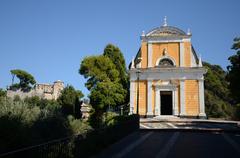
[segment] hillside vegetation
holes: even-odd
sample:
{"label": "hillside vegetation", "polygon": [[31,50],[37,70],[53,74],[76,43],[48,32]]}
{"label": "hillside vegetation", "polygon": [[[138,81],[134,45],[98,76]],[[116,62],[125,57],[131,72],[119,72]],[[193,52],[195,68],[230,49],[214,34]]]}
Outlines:
{"label": "hillside vegetation", "polygon": [[226,79],[227,72],[222,69],[219,65],[212,65],[206,62],[203,62],[204,67],[208,70],[205,76],[205,100],[206,112],[208,117],[220,118],[231,119],[235,119],[235,107],[231,104],[232,102],[229,87],[228,89],[229,84]]}

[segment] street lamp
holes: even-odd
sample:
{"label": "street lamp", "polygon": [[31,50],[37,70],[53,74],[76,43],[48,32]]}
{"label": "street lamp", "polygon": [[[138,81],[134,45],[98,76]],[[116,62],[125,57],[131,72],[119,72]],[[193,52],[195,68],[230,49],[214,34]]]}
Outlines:
{"label": "street lamp", "polygon": [[139,77],[141,72],[138,68],[136,72],[137,76],[137,107],[136,112],[139,116]]}

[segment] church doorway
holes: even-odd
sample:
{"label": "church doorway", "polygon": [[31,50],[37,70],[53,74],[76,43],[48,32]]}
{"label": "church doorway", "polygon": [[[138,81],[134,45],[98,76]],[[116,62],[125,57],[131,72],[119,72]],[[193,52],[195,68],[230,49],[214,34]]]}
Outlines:
{"label": "church doorway", "polygon": [[161,115],[172,115],[173,108],[172,105],[173,107],[172,102],[172,91],[161,91],[160,94],[161,111]]}

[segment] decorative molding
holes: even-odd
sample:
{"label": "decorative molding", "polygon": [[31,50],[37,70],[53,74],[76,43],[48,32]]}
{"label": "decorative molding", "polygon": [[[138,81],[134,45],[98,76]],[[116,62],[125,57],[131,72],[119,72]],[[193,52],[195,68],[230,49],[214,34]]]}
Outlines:
{"label": "decorative molding", "polygon": [[186,36],[182,37],[173,36],[161,37],[153,37],[155,36],[149,37],[145,36],[141,36],[141,40],[144,42],[151,43],[169,43],[184,42],[191,42],[191,38],[187,36],[185,37]]}
{"label": "decorative molding", "polygon": [[[201,67],[202,68],[197,67],[191,68],[179,68],[173,67],[175,68],[155,68],[145,69],[141,69],[140,80],[169,80],[169,79],[173,80],[178,79],[176,80],[187,79],[202,79],[203,75],[204,74],[206,73],[206,69]],[[130,74],[130,81],[138,80],[137,79],[137,75],[136,73],[137,69],[132,69],[128,71]]]}
{"label": "decorative molding", "polygon": [[177,115],[179,114],[175,112],[178,105],[177,104],[177,100],[176,95],[178,91],[177,90],[177,85],[176,85],[169,83],[168,85],[164,85],[160,84],[154,85],[155,87],[155,114],[156,116],[160,116],[161,114],[161,91],[171,91],[172,93],[172,115]]}
{"label": "decorative molding", "polygon": [[160,61],[163,59],[168,59],[172,61],[174,65],[175,66],[176,66],[176,62],[175,62],[174,58],[170,57],[172,56],[164,55],[166,56],[163,56],[157,59],[156,64],[155,62],[155,66],[158,66]]}

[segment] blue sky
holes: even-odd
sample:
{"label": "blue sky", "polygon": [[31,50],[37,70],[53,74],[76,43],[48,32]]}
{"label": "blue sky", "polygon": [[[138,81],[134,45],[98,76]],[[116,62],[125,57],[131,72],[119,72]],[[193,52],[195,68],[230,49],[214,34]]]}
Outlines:
{"label": "blue sky", "polygon": [[78,72],[81,60],[86,56],[101,54],[106,44],[112,43],[118,46],[122,51],[128,64],[139,48],[140,44],[140,35],[143,30],[146,32],[163,24],[163,17],[167,15],[168,25],[175,26],[185,31],[190,28],[192,32],[192,43],[198,54],[201,54],[203,60],[214,64],[218,64],[225,68],[229,63],[227,58],[234,53],[231,49],[233,37],[240,36],[240,27],[239,12],[240,0],[203,0],[199,1],[175,0],[164,1],[160,0],[111,0],[107,1],[89,0],[84,1],[64,0],[0,0],[0,88],[4,88],[11,83],[11,76],[9,71],[12,69],[23,69],[32,74],[39,83],[51,83],[59,79],[81,90],[87,95],[89,93],[84,86],[85,80]]}

